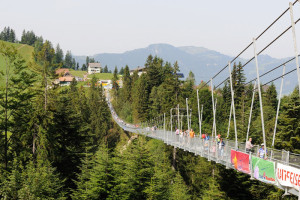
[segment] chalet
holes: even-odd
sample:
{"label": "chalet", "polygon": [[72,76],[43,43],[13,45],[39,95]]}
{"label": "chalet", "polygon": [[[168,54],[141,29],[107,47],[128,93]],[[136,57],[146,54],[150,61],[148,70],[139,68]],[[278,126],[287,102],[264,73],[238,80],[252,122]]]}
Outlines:
{"label": "chalet", "polygon": [[58,69],[57,69],[55,73],[56,73],[56,75],[60,76],[58,77],[67,76],[71,76],[70,72],[68,68],[60,68]]}
{"label": "chalet", "polygon": [[146,73],[146,67],[141,67],[139,66],[135,69],[130,70],[130,75],[133,75],[134,72],[137,71],[139,76],[144,73]]}
{"label": "chalet", "polygon": [[100,63],[89,63],[88,66],[88,74],[100,73],[101,71],[101,67]]}
{"label": "chalet", "polygon": [[67,76],[65,77],[59,77],[59,82],[60,86],[69,86],[73,80],[74,78],[75,77]]}

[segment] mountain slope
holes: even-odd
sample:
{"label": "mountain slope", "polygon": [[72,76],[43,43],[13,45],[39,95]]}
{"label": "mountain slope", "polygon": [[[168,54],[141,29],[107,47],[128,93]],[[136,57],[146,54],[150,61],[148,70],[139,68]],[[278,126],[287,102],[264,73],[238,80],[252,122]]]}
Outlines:
{"label": "mountain slope", "polygon": [[[176,47],[166,44],[154,44],[147,47],[121,53],[111,53],[97,54],[92,56],[104,66],[107,65],[109,69],[113,70],[116,65],[119,69],[127,64],[131,70],[132,69],[138,66],[143,66],[147,58],[150,54],[158,56],[171,63],[178,61],[180,67],[180,71],[186,76],[191,70],[195,75],[196,80],[199,84],[202,80],[207,81],[217,73],[221,69],[228,64],[229,61],[233,59],[231,56],[228,56],[218,52],[201,47],[188,46],[180,47]],[[260,74],[261,74],[277,66],[290,58],[280,59],[273,58],[267,55],[260,55],[258,58],[259,68]],[[248,81],[256,77],[256,66],[253,60],[243,69]],[[296,73],[293,73],[285,83],[285,93],[289,92],[295,87],[297,82]],[[282,69],[280,68],[260,79],[263,84],[282,74]],[[214,81],[215,87],[229,76],[228,69],[225,69]],[[75,57],[80,64],[85,63],[85,56]],[[287,67],[286,72],[294,68],[295,68],[295,62],[291,62]],[[247,60],[240,58],[235,61],[244,64]],[[280,81],[276,81],[275,83],[278,89],[279,87]]]}

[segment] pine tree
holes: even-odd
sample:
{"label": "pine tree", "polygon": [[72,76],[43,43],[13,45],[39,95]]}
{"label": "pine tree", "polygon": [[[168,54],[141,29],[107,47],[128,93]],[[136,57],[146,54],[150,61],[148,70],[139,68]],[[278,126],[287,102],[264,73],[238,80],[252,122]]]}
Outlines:
{"label": "pine tree", "polygon": [[193,72],[191,71],[190,70],[188,77],[186,79],[187,82],[191,82],[192,85],[195,85],[195,76]]}
{"label": "pine tree", "polygon": [[42,45],[42,49],[36,53],[37,55],[37,63],[41,65],[42,65],[42,72],[43,80],[42,85],[44,88],[44,108],[45,112],[47,109],[48,99],[47,101],[48,95],[47,97],[48,91],[47,93],[48,87],[48,80],[50,73],[51,75],[50,71],[53,70],[53,62],[55,51],[52,46],[51,42],[46,40],[44,44]]}
{"label": "pine tree", "polygon": [[133,99],[133,111],[134,119],[136,122],[140,121],[144,121],[147,119],[148,107],[149,96],[148,91],[148,82],[145,74],[142,74],[138,80],[134,88]]}
{"label": "pine tree", "polygon": [[129,69],[129,68],[126,64],[124,71],[123,79],[123,83],[122,94],[125,101],[130,101],[131,99],[131,95],[132,85]]}
{"label": "pine tree", "polygon": [[57,44],[55,54],[55,59],[54,59],[56,64],[58,64],[63,63],[64,53],[63,55],[63,50],[61,49],[59,44]]}
{"label": "pine tree", "polygon": [[106,64],[103,70],[103,73],[109,73],[107,65]]}
{"label": "pine tree", "polygon": [[35,41],[37,40],[37,36],[35,35],[33,31],[27,31],[23,30],[21,39],[21,43],[23,44],[34,45]]}
{"label": "pine tree", "polygon": [[149,185],[151,176],[154,174],[152,170],[153,164],[148,149],[145,144],[145,138],[139,136],[139,139],[133,141],[121,155],[118,153],[114,160],[113,173],[115,181],[114,186],[108,199],[146,199],[147,197],[145,190]]}
{"label": "pine tree", "polygon": [[94,161],[91,157],[90,153],[87,152],[87,149],[85,155],[82,159],[80,167],[80,173],[77,173],[77,179],[75,180],[74,181],[76,185],[76,189],[72,191],[71,197],[75,200],[78,199],[78,200],[87,199],[88,197],[88,190],[90,189],[90,185],[89,181],[91,176],[91,170],[94,166],[95,162]]}
{"label": "pine tree", "polygon": [[55,168],[52,167],[48,160],[39,156],[37,157],[36,165],[32,160],[27,164],[26,168],[22,173],[22,178],[23,182],[22,187],[18,192],[18,198],[22,200],[33,199],[62,199],[60,200],[66,199],[64,190],[63,189],[63,185],[64,181],[60,179],[58,174],[56,173]]}
{"label": "pine tree", "polygon": [[91,199],[105,199],[107,198],[112,185],[111,184],[112,179],[111,170],[111,159],[109,154],[108,149],[105,145],[102,144],[99,149],[95,155],[95,162],[94,166],[91,171],[89,183],[90,189],[88,192],[90,200]]}
{"label": "pine tree", "polygon": [[89,61],[89,63],[95,63],[96,62],[94,58],[90,58]]}
{"label": "pine tree", "polygon": [[[0,112],[1,116],[0,129],[4,134],[4,138],[0,138],[0,142],[4,148],[2,150],[5,152],[2,152],[5,168],[7,168],[9,158],[8,157],[10,146],[9,142],[8,133],[9,132],[13,133],[11,140],[17,139],[18,142],[18,137],[25,133],[23,132],[30,118],[27,113],[31,106],[31,101],[34,95],[32,88],[32,86],[35,81],[35,74],[25,70],[26,68],[25,62],[17,52],[17,50],[13,47],[8,46],[3,43],[0,43],[0,55],[4,57],[5,63],[5,70],[4,74],[5,84],[0,90]],[[23,130],[19,132],[22,127]]]}
{"label": "pine tree", "polygon": [[83,63],[81,70],[83,71],[87,71],[87,66],[84,64]]}
{"label": "pine tree", "polygon": [[163,71],[162,67],[163,65],[163,61],[161,58],[155,57],[154,58],[150,55],[151,56],[148,56],[145,66],[146,67],[147,75],[149,82],[149,88],[148,93],[150,93],[152,88],[155,86],[159,87],[158,86],[163,82]]}
{"label": "pine tree", "polygon": [[157,116],[161,113],[161,96],[158,95],[158,89],[157,87],[153,87],[149,98],[150,104],[150,117],[153,118]]}
{"label": "pine tree", "polygon": [[76,67],[76,62],[75,58],[72,58],[72,69],[74,69],[75,71]]}
{"label": "pine tree", "polygon": [[274,108],[275,111],[277,108],[278,101],[277,98],[277,93],[276,88],[273,82],[272,82],[270,86],[267,90],[265,96],[266,94],[266,99],[267,105],[269,105]]}
{"label": "pine tree", "polygon": [[12,43],[16,42],[16,40],[15,31],[9,27],[4,27],[3,31],[0,34],[0,40],[3,40],[8,42],[12,42]]}
{"label": "pine tree", "polygon": [[202,198],[203,200],[220,199],[225,199],[226,197],[225,193],[224,192],[220,190],[220,187],[217,181],[213,178],[211,178],[208,183],[207,187],[204,191],[204,195],[203,193]]}
{"label": "pine tree", "polygon": [[18,199],[18,191],[21,189],[23,180],[22,179],[22,171],[23,169],[20,161],[16,158],[14,158],[12,167],[11,172],[5,170],[1,170],[0,181],[0,196],[5,199]]}
{"label": "pine tree", "polygon": [[90,62],[91,64],[90,59],[87,55],[86,60],[85,66],[88,67],[89,65]]}
{"label": "pine tree", "polygon": [[168,199],[175,200],[186,200],[190,199],[190,195],[188,193],[188,188],[184,182],[184,181],[179,173],[177,172],[174,178],[173,183],[170,187],[170,198]]}
{"label": "pine tree", "polygon": [[53,118],[46,134],[47,138],[47,142],[50,142],[46,147],[48,153],[52,159],[54,165],[64,178],[66,178],[66,185],[72,186],[73,184],[72,179],[76,178],[75,177],[75,173],[78,171],[77,167],[80,162],[80,154],[76,154],[76,152],[83,152],[85,143],[87,139],[86,136],[86,130],[81,126],[82,120],[80,113],[75,109],[76,103],[74,106],[72,100],[73,100],[75,91],[73,90],[69,90],[61,91],[57,98],[52,100],[54,105],[50,111],[54,113],[48,113],[53,116]]}
{"label": "pine tree", "polygon": [[120,75],[124,75],[124,68],[122,66],[119,72]]}
{"label": "pine tree", "polygon": [[42,49],[43,45],[44,42],[42,37],[41,37],[37,38],[37,39],[34,44],[34,51],[33,56],[35,61],[37,62],[38,60],[38,51],[39,53]]}
{"label": "pine tree", "polygon": [[149,184],[144,191],[147,195],[147,199],[169,199],[169,187],[172,182],[172,180],[174,173],[171,168],[168,157],[169,153],[166,149],[165,147],[167,147],[161,142],[152,140],[151,147],[150,151],[153,158],[153,162],[155,163],[154,169],[153,167],[154,172],[153,176],[152,176]]}
{"label": "pine tree", "polygon": [[119,91],[119,86],[117,82],[118,80],[118,70],[116,66],[113,74],[112,83],[113,83],[112,86],[113,84],[112,88],[113,86],[114,95],[117,96]]}
{"label": "pine tree", "polygon": [[90,131],[89,129],[90,146],[92,149],[96,149],[102,140],[107,134],[108,130],[110,126],[109,122],[110,120],[110,116],[109,114],[110,112],[107,105],[105,101],[105,98],[101,88],[98,88],[94,86],[93,79],[92,82],[92,86],[89,91],[88,97],[88,101],[87,101],[89,109],[89,125]]}
{"label": "pine tree", "polygon": [[86,156],[81,168],[81,172],[78,176],[78,181],[76,181],[77,189],[73,191],[72,195],[73,199],[105,199],[107,198],[112,185],[111,184],[112,179],[111,172],[111,164],[112,166],[111,160],[108,149],[104,144],[101,144],[99,150],[91,157]]}
{"label": "pine tree", "polygon": [[173,66],[174,71],[173,72],[174,76],[175,75],[174,85],[176,100],[178,103],[178,98],[180,93],[180,89],[179,85],[180,87],[180,82],[179,78],[177,74],[180,70],[179,67],[178,62],[176,61]]}
{"label": "pine tree", "polygon": [[72,51],[67,51],[66,56],[65,54],[65,59],[64,63],[65,61],[64,65],[68,68],[72,68],[73,66],[73,61],[72,63],[73,59],[72,61],[73,58],[71,52]]}
{"label": "pine tree", "polygon": [[275,143],[275,147],[278,148],[287,150],[291,151],[295,153],[300,153],[300,103],[299,92],[296,88],[287,100],[282,106],[282,110],[279,117],[278,125],[278,129]]}
{"label": "pine tree", "polygon": [[12,29],[11,28],[9,36],[9,40],[7,41],[14,43],[16,42],[16,38],[15,31]]}

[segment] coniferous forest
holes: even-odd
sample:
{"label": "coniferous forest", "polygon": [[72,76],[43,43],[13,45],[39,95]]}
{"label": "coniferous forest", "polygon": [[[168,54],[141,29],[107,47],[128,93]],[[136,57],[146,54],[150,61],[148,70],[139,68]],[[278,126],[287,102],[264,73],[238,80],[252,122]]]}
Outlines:
{"label": "coniferous forest", "polygon": [[[89,88],[81,86],[74,79],[70,86],[62,87],[51,84],[55,76],[54,70],[65,65],[61,49],[54,49],[51,43],[38,37],[31,41],[32,32],[24,32],[24,42],[35,47],[31,61],[26,61],[13,46],[0,42],[1,71],[0,80],[0,195],[0,199],[150,199],[177,199],[282,199],[284,191],[258,181],[250,180],[249,176],[223,166],[185,151],[168,146],[161,141],[123,131],[113,120],[107,105],[103,88],[97,84],[97,78],[93,77]],[[123,88],[119,87],[117,83],[119,73],[117,67],[114,71],[113,88],[110,92],[112,96],[112,104],[120,118],[129,123],[138,124],[168,112],[179,104],[184,108],[187,97],[192,110],[197,111],[197,102],[196,89],[199,89],[200,103],[204,105],[203,120],[203,132],[209,133],[213,124],[211,92],[209,87],[195,84],[194,75],[191,71],[185,81],[176,76],[180,69],[179,63],[169,63],[158,57],[154,57],[150,55],[145,62],[146,73],[139,76],[135,71],[131,76],[127,65],[122,70]],[[295,153],[300,153],[300,102],[298,88],[281,99],[281,111],[279,117],[275,148],[288,150]],[[238,123],[238,139],[244,142],[246,135],[253,85],[245,85],[246,80],[241,63],[235,63],[233,69],[233,75],[236,109],[236,116]],[[277,91],[272,83],[263,93],[263,99],[267,140],[267,146],[271,144],[277,105]],[[229,85],[227,82],[224,87],[214,91],[218,102],[217,111],[217,132],[224,136],[227,130],[231,96]],[[250,134],[254,144],[260,144],[262,140],[258,95],[256,93]],[[195,132],[199,132],[197,112],[193,112],[191,125]],[[283,199],[297,199],[292,196],[287,196]],[[70,65],[77,63],[71,59]],[[228,138],[233,139],[233,133]]]}

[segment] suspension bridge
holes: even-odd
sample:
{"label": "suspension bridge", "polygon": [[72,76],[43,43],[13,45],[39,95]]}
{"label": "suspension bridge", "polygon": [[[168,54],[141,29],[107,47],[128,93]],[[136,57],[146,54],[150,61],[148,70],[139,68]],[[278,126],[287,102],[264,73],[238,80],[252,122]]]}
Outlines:
{"label": "suspension bridge", "polygon": [[[223,165],[249,175],[251,179],[255,179],[275,186],[285,191],[285,195],[294,194],[300,199],[300,155],[292,153],[283,149],[279,150],[274,148],[274,143],[276,135],[278,116],[280,111],[280,107],[284,78],[289,75],[296,72],[298,79],[298,86],[300,89],[300,80],[299,57],[297,46],[296,29],[296,25],[300,19],[295,20],[293,10],[295,5],[300,4],[300,0],[298,0],[293,3],[289,3],[289,7],[264,30],[258,36],[253,39],[249,45],[245,48],[224,67],[203,85],[200,89],[210,84],[211,92],[213,120],[212,131],[210,139],[202,137],[202,125],[203,105],[199,105],[199,94],[197,89],[198,112],[199,118],[199,135],[192,136],[179,134],[173,130],[173,124],[182,130],[182,118],[185,117],[189,133],[191,130],[191,113],[189,107],[188,99],[186,99],[186,108],[177,107],[170,110],[170,115],[166,116],[166,114],[161,115],[159,127],[153,127],[153,119],[138,125],[129,124],[123,121],[116,113],[110,102],[110,95],[107,93],[107,101],[113,118],[118,125],[126,131],[147,136],[156,139],[161,140],[168,145],[185,150],[206,158],[210,161],[214,161]],[[256,78],[254,78],[246,84],[254,83],[254,87],[252,91],[252,98],[246,137],[245,141],[248,141],[255,93],[258,91],[263,143],[265,148],[260,150],[258,146],[253,147],[252,151],[246,151],[245,143],[238,140],[237,126],[235,110],[235,96],[233,88],[231,65],[238,58],[251,47],[253,48],[254,55],[241,66],[243,68],[253,61],[256,68]],[[235,140],[225,140],[223,146],[219,145],[217,137],[217,126],[216,119],[217,101],[214,95],[214,90],[225,84],[228,80],[230,84],[231,100],[230,113],[228,123],[227,139],[230,133],[230,129],[231,119],[233,118]],[[289,31],[290,29],[293,43],[294,57],[289,59],[281,64],[272,68],[263,74],[259,74],[259,66],[258,57],[262,53]],[[261,87],[277,80],[281,80],[273,137],[271,146],[267,148]],[[290,13],[290,23],[282,32],[259,51],[257,51],[256,43],[263,35],[286,14]],[[262,85],[260,79],[266,75],[282,67],[282,76],[274,77]],[[228,77],[224,80],[217,84],[213,84],[213,81],[228,68]],[[286,73],[286,65],[293,61],[295,62],[290,70]],[[263,157],[258,155],[263,151]],[[168,121],[169,127],[165,122]],[[175,116],[176,120],[172,120]]]}

